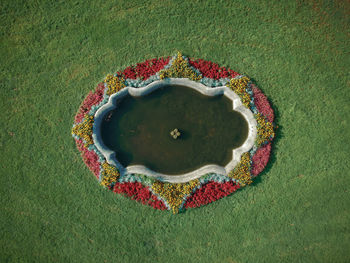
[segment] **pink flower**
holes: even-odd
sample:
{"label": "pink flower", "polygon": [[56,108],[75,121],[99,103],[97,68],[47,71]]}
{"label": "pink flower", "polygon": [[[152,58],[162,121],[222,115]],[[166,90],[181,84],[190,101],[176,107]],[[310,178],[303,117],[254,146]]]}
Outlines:
{"label": "pink flower", "polygon": [[274,113],[266,97],[261,91],[261,90],[254,85],[252,85],[253,94],[254,100],[254,102],[259,112],[265,116],[268,120],[269,122],[273,122],[274,118]]}
{"label": "pink flower", "polygon": [[95,105],[99,104],[103,99],[104,89],[104,83],[103,82],[99,83],[94,93],[90,91],[89,93],[86,97],[81,105],[77,114],[75,117],[75,121],[76,123],[80,123],[83,119],[85,114],[86,114],[90,111],[92,106]]}
{"label": "pink flower", "polygon": [[96,177],[98,179],[99,179],[100,169],[99,157],[98,156],[94,151],[89,151],[84,145],[84,144],[82,140],[76,140],[75,139],[78,150],[81,152],[84,162],[93,173]]}
{"label": "pink flower", "polygon": [[270,156],[271,148],[271,144],[269,141],[269,143],[259,148],[256,152],[252,158],[252,169],[251,171],[254,176],[258,175],[261,171],[262,172],[265,167],[266,166]]}

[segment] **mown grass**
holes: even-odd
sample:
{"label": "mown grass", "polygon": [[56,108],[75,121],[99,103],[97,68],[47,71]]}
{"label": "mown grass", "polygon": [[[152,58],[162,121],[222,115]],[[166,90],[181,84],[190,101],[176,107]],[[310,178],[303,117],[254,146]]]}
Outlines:
{"label": "mown grass", "polygon": [[[349,4],[345,1],[120,1],[11,1],[0,2],[0,55],[1,59],[0,86],[1,95],[0,114],[2,124],[0,128],[1,172],[0,261],[6,262],[346,262],[350,256],[349,163],[349,87]],[[277,114],[278,138],[275,144],[272,161],[257,183],[229,197],[199,209],[193,209],[175,216],[168,212],[155,210],[103,189],[84,165],[70,135],[74,115],[84,96],[107,74],[149,58],[172,55],[178,50],[189,56],[211,60],[253,78],[270,99]]]}

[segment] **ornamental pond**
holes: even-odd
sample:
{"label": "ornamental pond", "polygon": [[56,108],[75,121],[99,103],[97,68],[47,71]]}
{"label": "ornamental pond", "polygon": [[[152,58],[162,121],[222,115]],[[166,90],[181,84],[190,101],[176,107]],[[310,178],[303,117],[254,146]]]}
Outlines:
{"label": "ornamental pond", "polygon": [[139,97],[128,95],[117,101],[117,107],[105,115],[101,125],[101,138],[106,147],[115,151],[117,160],[125,167],[132,165],[143,165],[156,172],[171,175],[183,174],[197,169],[208,164],[216,164],[224,167],[232,158],[232,150],[242,145],[248,136],[248,124],[242,114],[232,109],[232,101],[223,95],[211,96],[203,95],[197,91],[188,87],[169,84],[161,87],[146,95]]}

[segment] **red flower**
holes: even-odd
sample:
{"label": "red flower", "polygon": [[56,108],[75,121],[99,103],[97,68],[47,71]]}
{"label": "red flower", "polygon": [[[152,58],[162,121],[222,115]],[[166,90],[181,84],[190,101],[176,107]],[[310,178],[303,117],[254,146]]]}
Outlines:
{"label": "red flower", "polygon": [[134,69],[134,68],[131,67],[127,67],[123,72],[122,74],[124,74],[124,77],[127,78],[132,79],[136,79],[136,73]]}
{"label": "red flower", "polygon": [[134,79],[141,78],[142,80],[146,80],[151,76],[155,74],[159,71],[164,68],[164,66],[168,64],[169,62],[170,57],[166,57],[168,58],[163,58],[147,60],[143,63],[139,63],[138,62],[136,66],[130,66],[126,68],[123,72],[117,72],[117,75],[122,76],[126,79]]}
{"label": "red flower", "polygon": [[215,181],[211,181],[207,183],[202,185],[198,190],[189,197],[187,199],[184,205],[185,208],[194,207],[198,207],[212,202],[230,194],[234,192],[238,189],[240,188],[240,186],[231,181],[223,183],[213,182]]}
{"label": "red flower", "polygon": [[167,209],[163,201],[162,200],[158,200],[157,196],[153,194],[152,193],[149,189],[138,182],[130,183],[132,182],[128,182],[124,183],[116,183],[113,188],[114,193],[119,193],[124,194],[131,198],[132,199],[142,203],[143,204],[147,204],[151,206],[156,209],[164,210]]}
{"label": "red flower", "polygon": [[239,75],[238,73],[230,69],[226,69],[225,67],[219,67],[219,65],[210,61],[206,61],[201,59],[194,60],[189,58],[189,64],[194,67],[198,69],[202,74],[205,77],[215,79],[226,78],[230,77],[233,78]]}

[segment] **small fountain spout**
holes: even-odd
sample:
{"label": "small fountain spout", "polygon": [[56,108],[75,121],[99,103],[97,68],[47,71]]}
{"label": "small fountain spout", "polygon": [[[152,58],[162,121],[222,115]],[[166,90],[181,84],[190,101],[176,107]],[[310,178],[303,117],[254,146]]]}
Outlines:
{"label": "small fountain spout", "polygon": [[170,135],[175,139],[176,139],[181,135],[180,131],[176,128],[170,132]]}

